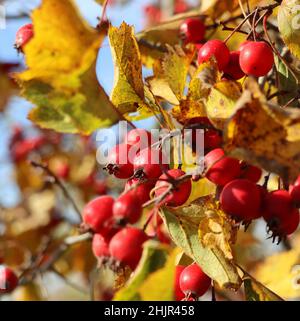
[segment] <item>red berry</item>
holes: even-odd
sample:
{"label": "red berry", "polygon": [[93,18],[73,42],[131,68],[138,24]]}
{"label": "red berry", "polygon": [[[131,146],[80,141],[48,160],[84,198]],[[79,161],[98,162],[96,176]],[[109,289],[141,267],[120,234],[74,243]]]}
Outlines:
{"label": "red berry", "polygon": [[160,150],[152,148],[147,148],[140,151],[134,159],[134,170],[136,175],[138,172],[140,177],[144,177],[150,180],[156,180],[162,173],[163,169],[167,170],[169,168],[166,157]]}
{"label": "red berry", "polygon": [[[191,193],[192,184],[190,178],[173,187],[169,195],[167,195],[164,201],[166,205],[175,207],[183,205],[188,199]],[[170,177],[174,179],[178,179],[186,174],[185,172],[179,169],[170,169],[167,173],[160,176],[155,186],[155,196],[158,197],[162,196],[166,192],[170,185]]]}
{"label": "red berry", "polygon": [[293,208],[293,204],[292,199],[289,193],[285,190],[278,190],[267,194],[264,199],[263,208],[264,212],[263,215],[265,219],[268,223],[271,219],[275,217],[280,220],[284,221],[287,216],[292,212]]}
{"label": "red berry", "polygon": [[30,153],[42,147],[45,143],[45,137],[41,136],[37,137],[31,138],[29,138],[18,142],[13,146],[11,151],[12,155],[12,157],[16,162],[24,160]]}
{"label": "red berry", "polygon": [[143,231],[137,228],[131,227],[126,227],[113,236],[110,242],[109,247],[110,255],[123,265],[127,265],[133,270],[135,269],[141,257],[143,249],[142,244],[147,241],[148,237]]}
{"label": "red berry", "polygon": [[226,185],[229,182],[240,176],[240,170],[241,172],[240,164],[238,160],[230,157],[226,157],[224,151],[219,148],[213,150],[205,156],[205,165],[207,169],[206,176],[207,179],[216,184],[222,186]]}
{"label": "red berry", "polygon": [[223,71],[229,62],[230,58],[230,52],[226,45],[223,41],[219,40],[211,40],[207,42],[200,48],[198,55],[198,63],[201,64],[201,63],[209,61],[212,57],[215,57],[216,61],[217,61],[219,70]]}
{"label": "red berry", "polygon": [[107,192],[107,186],[105,181],[103,180],[95,180],[93,183],[93,188],[94,192],[98,195],[105,195]]}
{"label": "red berry", "polygon": [[280,234],[285,236],[293,234],[297,229],[299,225],[300,218],[298,209],[293,209],[289,216],[287,217],[285,221],[284,220],[279,228],[280,230]]}
{"label": "red berry", "polygon": [[0,294],[10,293],[11,292],[17,287],[18,283],[18,278],[14,271],[8,267],[2,265],[1,267],[0,265]]}
{"label": "red berry", "polygon": [[15,46],[18,50],[22,50],[27,43],[31,40],[34,34],[33,27],[33,25],[31,24],[26,24],[19,29],[16,34],[15,45]]}
{"label": "red berry", "polygon": [[142,212],[142,205],[139,200],[137,196],[135,195],[134,191],[130,191],[126,193],[121,195],[115,202],[113,208],[113,215],[115,219],[118,223],[127,223],[134,224],[141,218]]}
{"label": "red berry", "polygon": [[257,77],[266,76],[272,68],[274,64],[274,57],[273,52],[271,48],[267,43],[263,42],[250,42],[244,46],[240,53],[240,64],[241,68],[245,74],[250,75]]}
{"label": "red berry", "polygon": [[245,75],[240,66],[239,60],[240,56],[240,51],[234,51],[230,53],[230,59],[228,64],[225,68],[224,70],[225,76],[229,76],[229,78],[236,80],[238,80],[244,77]]}
{"label": "red berry", "polygon": [[138,180],[140,179],[133,178],[128,181],[125,186],[125,191],[130,191],[134,192],[135,196],[138,198],[140,203],[143,204],[150,200],[150,193],[154,185],[152,182],[145,182]]}
{"label": "red berry", "polygon": [[238,50],[241,52],[246,45],[250,43],[252,43],[252,41],[251,41],[245,40],[247,41],[242,42],[240,45]]}
{"label": "red berry", "polygon": [[294,184],[290,186],[289,192],[295,205],[298,207],[300,207],[300,176],[299,176]]}
{"label": "red berry", "polygon": [[125,143],[132,146],[134,145],[138,145],[139,147],[139,149],[144,149],[150,146],[151,146],[151,144],[152,136],[150,132],[144,129],[141,129],[137,128],[128,132],[125,138],[124,143]]}
{"label": "red berry", "polygon": [[113,210],[114,199],[110,196],[101,196],[91,201],[84,207],[83,212],[83,219],[84,223],[96,233],[101,233],[106,232],[111,230]]}
{"label": "red berry", "polygon": [[204,143],[205,149],[209,149],[210,150],[215,149],[221,146],[222,140],[222,138],[218,131],[217,131],[213,129],[209,129],[205,131],[204,136]]}
{"label": "red berry", "polygon": [[241,165],[242,172],[241,174],[241,178],[247,179],[255,183],[257,183],[260,179],[262,174],[262,170],[261,169],[257,167],[252,165],[248,165],[247,163],[243,162]]}
{"label": "red berry", "polygon": [[133,166],[131,161],[133,157],[132,157],[131,153],[133,150],[131,145],[125,144],[119,144],[110,150],[108,158],[109,159],[109,163],[106,167],[107,171],[108,169],[109,174],[113,174],[116,177],[121,179],[125,179],[130,178],[133,174]]}
{"label": "red berry", "polygon": [[92,246],[92,250],[95,257],[100,258],[110,257],[109,246],[109,239],[104,238],[101,234],[95,234],[93,237]]}
{"label": "red berry", "polygon": [[247,222],[260,217],[261,215],[260,211],[261,207],[261,192],[258,186],[254,183],[248,180],[244,179],[237,179],[225,185],[222,191],[220,197],[220,201],[222,209],[228,214],[232,216],[239,221],[243,221]]}
{"label": "red berry", "polygon": [[206,29],[204,23],[198,18],[190,18],[188,19],[187,19],[181,24],[180,29],[180,33],[187,44],[188,43],[197,43],[202,41],[204,37]]}
{"label": "red berry", "polygon": [[185,266],[179,265],[178,264],[175,268],[175,278],[174,287],[175,299],[176,301],[180,301],[185,298],[185,294],[181,291],[180,286],[180,277],[182,272],[185,268]]}
{"label": "red berry", "polygon": [[68,163],[64,162],[59,162],[56,167],[55,170],[56,175],[60,178],[63,179],[67,179],[69,175],[70,171],[70,167]]}
{"label": "red berry", "polygon": [[194,263],[185,268],[182,272],[180,276],[180,287],[183,292],[187,295],[191,293],[193,295],[197,297],[199,297],[206,293],[209,288],[211,284],[211,280],[202,270],[196,263]]}

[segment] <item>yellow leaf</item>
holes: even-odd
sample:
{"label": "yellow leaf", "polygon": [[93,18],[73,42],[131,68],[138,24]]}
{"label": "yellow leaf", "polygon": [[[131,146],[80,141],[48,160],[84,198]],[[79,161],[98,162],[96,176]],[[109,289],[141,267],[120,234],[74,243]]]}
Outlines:
{"label": "yellow leaf", "polygon": [[36,105],[29,115],[30,119],[42,127],[62,132],[76,133],[78,132],[88,134],[99,127],[111,125],[119,119],[119,115],[113,107],[102,87],[98,83],[95,68],[98,51],[108,28],[103,26],[101,30],[93,29],[85,23],[71,0],[62,1],[48,0],[43,0],[41,6],[33,11],[32,17],[35,33],[34,37],[25,48],[26,63],[29,69],[15,76],[22,88],[22,95]]}
{"label": "yellow leaf", "polygon": [[169,255],[164,267],[161,268],[153,273],[151,273],[139,289],[139,293],[142,301],[169,301],[174,300],[174,288],[175,272],[176,260],[179,253],[179,249],[175,248]]}
{"label": "yellow leaf", "polygon": [[299,247],[295,246],[295,249],[277,254],[271,256],[267,258],[256,267],[253,273],[257,280],[258,280],[280,296],[287,299],[295,299],[300,297],[300,288],[299,284],[300,274],[300,252]]}
{"label": "yellow leaf", "polygon": [[235,112],[236,104],[237,100],[241,97],[241,87],[238,82],[226,80],[225,81],[221,81],[215,84],[210,93],[206,105],[206,109],[207,115],[210,120],[215,127],[222,130],[229,117]]}
{"label": "yellow leaf", "polygon": [[278,25],[280,33],[284,41],[293,54],[299,59],[300,57],[300,31],[299,16],[299,12],[300,0],[283,0],[279,8],[278,13]]}
{"label": "yellow leaf", "polygon": [[285,180],[294,181],[299,174],[300,170],[300,111],[292,108],[287,108],[283,109],[276,105],[269,103],[260,91],[257,83],[253,79],[247,83],[245,91],[235,107],[237,111],[226,125],[224,134],[225,140],[225,148],[234,156],[259,165],[266,170],[273,172],[279,175]]}
{"label": "yellow leaf", "polygon": [[132,27],[123,22],[119,28],[111,26],[109,29],[109,37],[115,68],[115,72],[114,87],[111,96],[112,101],[122,113],[135,112],[138,107],[145,107],[144,96],[144,86],[142,76],[142,68],[140,52],[134,35],[134,31]]}
{"label": "yellow leaf", "polygon": [[29,283],[29,284],[17,287],[13,294],[13,298],[17,301],[42,301],[43,299],[43,297],[40,288],[37,284],[33,283]]}
{"label": "yellow leaf", "polygon": [[180,47],[172,48],[168,46],[168,52],[161,61],[157,62],[154,66],[154,76],[147,79],[151,90],[154,95],[163,98],[173,104],[178,105],[180,100],[183,96],[187,78],[189,66],[191,61],[189,57],[184,53]]}
{"label": "yellow leaf", "polygon": [[9,101],[10,97],[14,94],[16,93],[16,88],[15,84],[9,77],[7,73],[10,69],[5,66],[6,65],[0,64],[0,112],[3,111]]}

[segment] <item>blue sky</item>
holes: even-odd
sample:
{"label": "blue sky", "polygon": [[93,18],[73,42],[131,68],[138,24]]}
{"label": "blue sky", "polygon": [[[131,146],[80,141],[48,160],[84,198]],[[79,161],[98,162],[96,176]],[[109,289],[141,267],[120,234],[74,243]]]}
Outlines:
{"label": "blue sky", "polygon": [[[18,190],[11,178],[13,174],[13,168],[9,162],[7,146],[10,133],[11,124],[21,124],[29,128],[30,122],[25,118],[31,107],[29,103],[17,97],[11,100],[9,108],[6,113],[5,117],[0,117],[0,178],[0,204],[7,206],[14,206],[18,201]],[[113,25],[120,25],[124,20],[128,23],[135,26],[136,31],[143,29],[143,14],[142,7],[151,1],[144,0],[133,0],[127,5],[108,8],[107,14]],[[18,55],[16,51],[13,47],[16,31],[23,25],[29,22],[29,19],[7,20],[6,30],[0,30],[0,62],[16,62],[23,63],[23,59],[22,55]],[[106,39],[99,54],[97,67],[97,71],[101,84],[109,94],[113,85],[113,65],[109,46]],[[101,16],[101,7],[93,0],[76,0],[82,14],[87,21],[94,27],[97,23],[97,16]],[[154,123],[151,119],[138,125],[146,128]],[[8,13],[15,8],[7,7]],[[19,1],[19,5],[23,5],[23,1]],[[37,3],[40,1],[34,1]]]}

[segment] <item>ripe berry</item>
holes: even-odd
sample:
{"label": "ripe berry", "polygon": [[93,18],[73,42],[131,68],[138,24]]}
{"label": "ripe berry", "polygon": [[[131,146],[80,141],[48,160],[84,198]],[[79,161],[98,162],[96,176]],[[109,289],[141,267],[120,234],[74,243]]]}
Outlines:
{"label": "ripe berry", "polygon": [[91,201],[84,207],[82,215],[84,223],[96,233],[106,233],[111,230],[113,210],[114,199],[110,196],[101,196]]}
{"label": "ripe berry", "polygon": [[42,147],[45,143],[45,137],[41,136],[37,137],[31,138],[29,138],[18,142],[12,147],[11,152],[12,157],[16,162],[24,160],[30,153]]}
{"label": "ripe berry", "polygon": [[154,185],[152,182],[149,182],[145,181],[145,182],[138,180],[140,179],[133,178],[128,181],[125,186],[125,191],[132,191],[138,199],[141,204],[143,204],[150,200],[150,193]]}
{"label": "ripe berry", "polygon": [[289,192],[295,205],[295,206],[300,207],[300,176],[299,176],[294,184],[290,186]]}
{"label": "ripe berry", "polygon": [[144,129],[141,129],[137,128],[128,132],[125,138],[124,143],[132,146],[134,145],[138,145],[139,147],[139,149],[144,149],[150,146],[151,144],[152,136],[150,132]]}
{"label": "ripe berry", "polygon": [[262,174],[262,170],[256,166],[250,165],[244,162],[242,162],[241,167],[241,168],[242,171],[240,179],[241,178],[247,179],[255,183],[257,183],[260,179]]}
{"label": "ripe berry", "polygon": [[135,191],[130,191],[126,193],[121,195],[115,202],[113,208],[113,215],[115,220],[120,224],[128,223],[133,224],[134,224],[141,218],[142,212],[142,205],[139,200],[136,196],[134,192]]}
{"label": "ripe berry", "polygon": [[70,173],[70,167],[68,163],[64,162],[58,162],[55,168],[55,173],[59,178],[63,179],[67,179]]}
{"label": "ripe berry", "polygon": [[119,144],[110,150],[108,157],[109,160],[107,165],[106,168],[108,170],[109,174],[113,174],[116,177],[121,179],[125,179],[130,178],[133,174],[133,166],[131,160],[131,151],[132,146],[127,144]]}
{"label": "ripe berry", "polygon": [[261,194],[260,190],[256,184],[248,180],[244,179],[237,179],[227,184],[223,189],[220,196],[220,201],[222,209],[228,214],[234,217],[237,221],[241,221],[248,222],[261,216],[260,210],[261,208]]}
{"label": "ripe berry", "polygon": [[187,43],[197,43],[202,41],[204,37],[206,28],[205,27],[204,23],[198,18],[190,18],[188,19],[187,19],[181,24],[180,29],[180,33],[182,37],[185,41]]}
{"label": "ripe berry", "polygon": [[247,40],[243,42],[240,44],[238,51],[239,49],[240,53],[246,45],[250,43],[252,43],[252,41]]}
{"label": "ripe berry", "polygon": [[152,148],[147,148],[140,151],[134,159],[134,168],[135,174],[140,177],[144,177],[152,181],[157,179],[162,173],[163,169],[167,170],[169,168],[166,157],[160,150]]}
{"label": "ripe berry", "polygon": [[148,236],[141,230],[137,228],[131,227],[126,227],[113,236],[111,240],[109,246],[110,255],[120,263],[124,265],[128,265],[133,271],[135,269],[140,259],[142,254],[143,248],[142,246],[144,242],[148,240]]}
{"label": "ripe berry", "polygon": [[18,278],[14,271],[8,267],[2,265],[1,267],[0,265],[0,294],[10,293],[11,292],[17,287],[18,283]]}
{"label": "ripe berry", "polygon": [[175,300],[178,301],[182,301],[180,300],[184,299],[185,295],[180,288],[180,277],[182,272],[185,268],[185,266],[179,265],[178,264],[175,268],[175,273],[174,288]]}
{"label": "ripe berry", "polygon": [[[164,200],[164,204],[174,207],[180,206],[184,204],[188,199],[191,193],[192,184],[190,179],[189,179],[182,182],[177,185],[173,185],[172,189],[169,193]],[[162,196],[167,191],[169,187],[172,182],[170,182],[170,177],[175,180],[185,175],[185,172],[179,169],[170,169],[167,173],[160,176],[155,186],[155,196],[158,197]]]}
{"label": "ripe berry", "polygon": [[239,60],[240,56],[240,51],[232,51],[230,54],[230,59],[228,64],[225,68],[224,71],[225,75],[234,80],[238,80],[244,77],[245,75],[240,66]]}
{"label": "ripe berry", "polygon": [[222,186],[226,185],[229,182],[240,176],[240,164],[238,160],[230,157],[226,157],[224,151],[219,148],[213,150],[205,156],[205,165],[207,169],[206,176],[207,179],[216,184]]}
{"label": "ripe berry", "polygon": [[223,71],[229,62],[230,58],[230,52],[226,45],[223,41],[219,40],[211,40],[207,42],[200,48],[198,55],[198,63],[201,64],[201,63],[209,61],[212,57],[215,57],[216,61],[217,61],[219,70]]}
{"label": "ripe berry", "polygon": [[209,129],[205,131],[204,136],[204,143],[205,149],[211,150],[216,148],[220,147],[222,142],[222,138],[218,131],[217,131],[213,129]]}
{"label": "ripe berry", "polygon": [[263,42],[250,42],[243,47],[240,53],[240,64],[241,68],[245,74],[254,76],[259,77],[267,75],[272,68],[274,64],[274,57],[273,52],[271,48],[267,43]]}
{"label": "ripe berry", "polygon": [[185,293],[185,295],[191,294],[194,296],[199,297],[206,293],[209,288],[211,284],[211,280],[202,270],[196,263],[194,263],[185,268],[182,272],[180,276],[180,286],[181,290]]}
{"label": "ripe berry", "polygon": [[300,218],[298,209],[293,209],[289,216],[284,220],[280,226],[279,224],[279,230],[281,235],[285,236],[293,234],[297,229],[299,225]]}
{"label": "ripe berry", "polygon": [[109,246],[109,239],[104,238],[101,234],[95,234],[93,237],[92,246],[92,250],[95,257],[100,258],[110,257]]}
{"label": "ripe berry", "polygon": [[265,219],[268,223],[271,219],[275,217],[280,220],[284,221],[287,216],[292,212],[293,208],[293,204],[292,199],[289,193],[285,190],[278,190],[267,194],[264,199],[263,208],[264,212],[263,215]]}
{"label": "ripe berry", "polygon": [[26,24],[19,29],[16,34],[15,44],[15,48],[18,50],[23,50],[24,46],[30,41],[34,34],[33,27],[33,25],[31,24]]}

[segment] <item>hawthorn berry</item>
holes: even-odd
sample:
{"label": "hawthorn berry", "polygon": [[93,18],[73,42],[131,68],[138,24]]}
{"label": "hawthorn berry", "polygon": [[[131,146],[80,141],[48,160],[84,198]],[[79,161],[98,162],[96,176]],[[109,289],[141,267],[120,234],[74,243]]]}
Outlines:
{"label": "hawthorn berry", "polygon": [[138,145],[140,150],[148,147],[151,145],[152,136],[150,132],[144,129],[141,129],[137,128],[128,132],[126,136],[124,141],[126,145],[127,144],[132,146],[134,145]]}
{"label": "hawthorn berry", "polygon": [[30,138],[22,140],[18,142],[13,145],[11,151],[11,155],[14,161],[18,162],[26,159],[27,156],[32,152],[37,150],[42,147],[45,143],[45,137],[41,136],[38,137]]}
{"label": "hawthorn berry", "polygon": [[70,171],[70,167],[68,163],[62,161],[58,163],[57,164],[55,167],[55,173],[59,178],[63,179],[67,179],[69,177]]}
{"label": "hawthorn berry", "polygon": [[34,26],[30,23],[31,24],[27,24],[18,29],[17,34],[16,32],[15,47],[18,51],[23,50],[24,46],[31,40],[34,34],[33,27]]}
{"label": "hawthorn berry", "polygon": [[202,270],[196,263],[195,263],[188,266],[181,272],[180,279],[180,287],[181,291],[185,293],[186,297],[190,294],[195,297],[199,297],[205,294],[209,288],[211,284],[211,280]]}
{"label": "hawthorn berry", "polygon": [[241,172],[240,164],[238,160],[230,157],[225,156],[224,150],[217,148],[208,153],[205,157],[205,166],[207,170],[206,174],[206,178],[217,185],[224,186],[229,182],[239,177]]}
{"label": "hawthorn berry", "polygon": [[181,274],[185,268],[185,266],[179,265],[178,264],[175,268],[175,272],[174,289],[175,299],[176,301],[180,301],[185,298],[185,294],[183,292],[180,287],[180,278]]}
{"label": "hawthorn berry", "polygon": [[130,178],[133,174],[133,165],[131,161],[131,156],[132,146],[127,144],[119,144],[112,148],[109,153],[108,158],[109,160],[107,165],[105,168],[108,172],[110,174],[120,179],[126,179]]}
{"label": "hawthorn berry", "polygon": [[[179,169],[171,169],[164,174],[160,176],[155,186],[155,196],[158,197],[162,196],[168,189],[171,183],[172,188],[169,194],[164,198],[164,204],[173,207],[181,206],[187,201],[191,193],[192,186],[190,178],[176,184],[176,179],[179,179],[185,175],[185,172]],[[170,182],[170,178],[174,180],[174,183]]]}
{"label": "hawthorn berry", "polygon": [[260,179],[262,175],[262,170],[256,166],[250,165],[244,162],[242,162],[241,165],[241,174],[240,178],[248,179],[249,180],[255,183],[257,183]]}
{"label": "hawthorn berry", "polygon": [[223,41],[219,40],[215,39],[217,40],[211,40],[205,43],[200,49],[198,53],[198,63],[201,64],[201,63],[209,61],[214,56],[216,60],[220,71],[223,71],[228,64],[230,59],[230,52],[226,45]]}
{"label": "hawthorn berry", "polygon": [[198,43],[202,41],[204,37],[205,33],[206,30],[205,25],[201,19],[197,18],[190,18],[188,19],[187,19],[181,24],[180,29],[180,34],[185,42],[188,43]]}
{"label": "hawthorn berry", "polygon": [[220,196],[220,203],[222,208],[227,214],[231,216],[238,221],[248,222],[261,216],[261,193],[257,185],[249,180],[243,179],[237,179],[228,183],[223,189]]}
{"label": "hawthorn berry", "polygon": [[239,60],[240,58],[240,51],[234,51],[230,52],[230,57],[229,62],[225,68],[224,71],[225,76],[229,78],[234,80],[238,80],[244,77],[245,75],[240,66]]}
{"label": "hawthorn berry", "polygon": [[272,49],[267,43],[263,42],[251,42],[243,46],[240,52],[240,58],[239,60],[242,71],[247,75],[258,77],[264,76],[268,74],[268,73],[272,68],[274,64],[274,57]]}
{"label": "hawthorn berry", "polygon": [[218,131],[217,131],[213,129],[209,129],[205,131],[204,136],[204,145],[205,149],[211,150],[220,147],[222,142],[222,138]]}
{"label": "hawthorn berry", "polygon": [[113,236],[109,244],[109,250],[112,257],[118,262],[123,265],[128,265],[133,271],[138,264],[142,254],[143,248],[143,243],[148,240],[148,236],[141,230],[137,228],[131,227],[125,227]]}
{"label": "hawthorn berry", "polygon": [[150,200],[150,193],[153,187],[154,187],[154,183],[152,182],[143,181],[136,178],[133,178],[128,181],[125,186],[125,191],[129,191],[129,190],[133,192],[141,204],[143,204]]}
{"label": "hawthorn berry", "polygon": [[94,234],[92,242],[92,250],[95,257],[98,258],[102,259],[110,256],[109,247],[109,239],[106,238],[100,234]]}
{"label": "hawthorn berry", "polygon": [[158,179],[161,174],[162,174],[163,170],[168,170],[169,166],[168,166],[166,157],[161,150],[152,148],[147,148],[140,151],[133,160],[135,175],[140,178],[143,177],[151,181]]}
{"label": "hawthorn berry", "polygon": [[113,210],[114,199],[110,196],[104,195],[106,196],[100,196],[86,204],[83,210],[82,217],[83,215],[83,221],[87,227],[96,233],[108,233],[111,229],[112,222]]}
{"label": "hawthorn berry", "polygon": [[299,175],[296,181],[293,185],[290,186],[289,191],[290,194],[293,201],[295,205],[295,206],[300,207],[300,177]]}
{"label": "hawthorn berry", "polygon": [[125,193],[118,197],[115,202],[113,206],[113,216],[114,218],[117,222],[118,223],[122,225],[127,223],[134,224],[141,218],[142,212],[142,205],[139,199],[136,195],[134,191],[130,191]]}
{"label": "hawthorn berry", "polygon": [[0,294],[10,293],[11,292],[17,287],[18,283],[18,278],[17,276],[12,269],[6,266],[2,265],[1,267],[0,265]]}
{"label": "hawthorn berry", "polygon": [[240,53],[246,45],[252,42],[252,41],[247,40],[243,42],[239,45],[238,51],[239,49]]}

